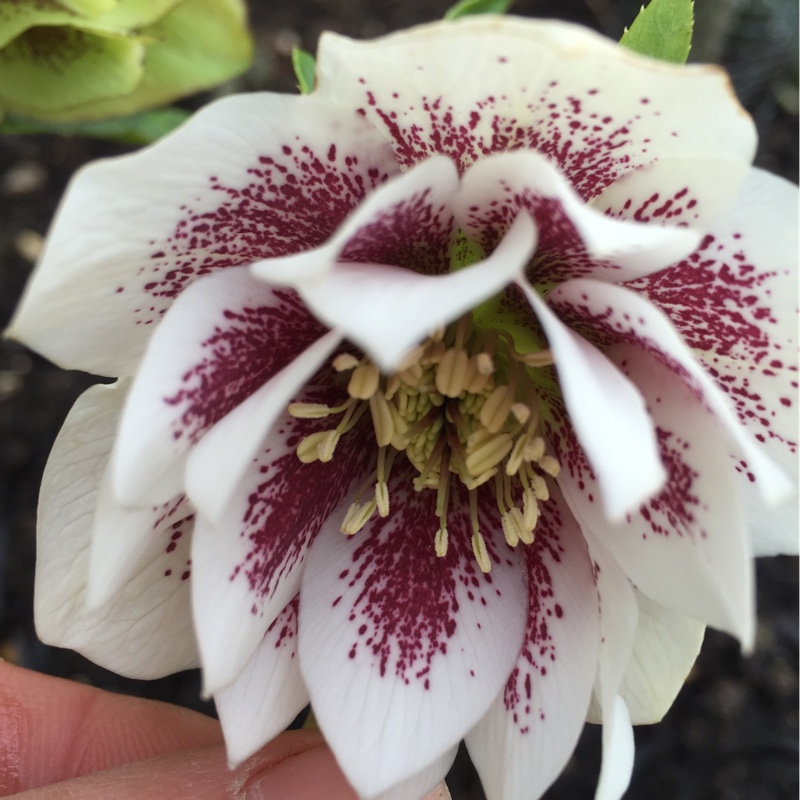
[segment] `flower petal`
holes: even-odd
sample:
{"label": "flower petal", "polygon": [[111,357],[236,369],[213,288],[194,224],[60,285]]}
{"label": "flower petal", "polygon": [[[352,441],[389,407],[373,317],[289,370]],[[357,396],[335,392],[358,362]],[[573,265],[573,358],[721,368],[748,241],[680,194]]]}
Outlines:
{"label": "flower petal", "polygon": [[297,613],[298,599],[294,598],[271,624],[253,655],[234,682],[215,693],[214,700],[224,734],[229,762],[233,767],[239,764],[284,730],[310,701],[300,673],[297,652]]}
{"label": "flower petal", "polygon": [[155,324],[176,296],[197,277],[221,269],[317,246],[324,243],[366,194],[398,169],[390,149],[359,115],[313,96],[295,97],[253,93],[224,99],[205,108],[173,134],[134,155],[98,162],[82,170],[72,183],[47,240],[44,253],[9,332],[62,366],[111,375],[133,374]]}
{"label": "flower petal", "polygon": [[634,736],[629,712],[624,701],[618,694],[612,698],[610,709],[604,712],[602,739],[603,754],[601,769],[594,800],[619,800],[628,788],[633,770],[634,758]]}
{"label": "flower petal", "polygon": [[[217,521],[198,516],[192,550],[194,619],[203,668],[204,690],[214,694],[236,679],[276,617],[298,592],[306,551],[311,540],[351,488],[368,473],[374,453],[364,445],[364,423],[342,438],[336,449],[334,462],[303,464],[294,452],[301,438],[319,427],[319,420],[297,420],[285,413],[273,429]],[[307,393],[300,399],[312,402],[332,401],[330,387],[326,392]]]}
{"label": "flower petal", "polygon": [[676,376],[673,380],[680,380],[692,388],[724,428],[734,448],[746,462],[743,466],[757,483],[765,503],[775,504],[786,498],[793,489],[791,482],[782,471],[762,450],[739,422],[723,393],[699,364],[668,318],[646,299],[627,288],[585,279],[579,279],[559,285],[548,297],[548,303],[565,323],[599,346],[606,347],[619,342],[629,342],[648,350],[670,367]]}
{"label": "flower petal", "polygon": [[[636,387],[603,355],[586,341],[562,324],[534,289],[521,281],[519,285],[542,324],[554,357],[564,403],[569,414],[569,422],[562,416],[547,423],[551,437],[563,466],[571,467],[571,460],[586,457],[597,476],[606,515],[610,520],[617,520],[659,489],[664,481],[665,473],[659,457],[653,426],[646,412],[644,402]],[[570,421],[580,443],[577,449],[566,446]],[[550,414],[557,408],[555,398],[551,403]]]}
{"label": "flower petal", "polygon": [[486,714],[466,737],[466,742],[489,800],[536,800],[556,778],[572,753],[585,720],[598,663],[600,638],[598,599],[591,560],[579,527],[557,489],[553,487],[550,500],[542,505],[534,544],[526,548],[529,594],[526,636],[520,655],[503,691],[497,697]]}
{"label": "flower petal", "polygon": [[637,590],[636,594],[639,610],[638,621],[632,655],[625,673],[620,693],[626,704],[634,724],[650,724],[660,721],[670,708],[687,677],[700,651],[706,626],[701,622],[666,608]]}
{"label": "flower petal", "polygon": [[[416,774],[387,790],[372,796],[368,800],[422,800],[443,781],[454,761],[459,747],[455,745],[447,751],[430,765]],[[445,795],[449,798],[449,794]]]}
{"label": "flower petal", "polygon": [[[765,451],[796,483],[798,427],[797,320],[797,186],[755,168],[750,174],[739,199],[691,257],[667,271],[631,285],[669,315],[677,329],[734,405],[739,420],[746,426]],[[796,503],[789,509],[759,510],[751,518],[757,554],[798,551]],[[742,492],[752,496],[754,487],[742,480]]]}
{"label": "flower petal", "polygon": [[570,278],[590,276],[615,282],[636,278],[661,269],[692,252],[700,242],[700,233],[687,229],[611,219],[584,202],[554,165],[539,153],[525,151],[500,154],[479,161],[465,172],[455,208],[460,228],[476,239],[487,252],[491,251],[520,209],[528,212],[536,222],[539,234],[535,260],[528,272],[528,279],[533,283],[553,284]]}
{"label": "flower petal", "polygon": [[587,467],[581,470],[576,461],[558,479],[572,509],[604,544],[633,583],[647,595],[668,608],[703,621],[738,637],[745,647],[751,646],[755,623],[752,565],[746,538],[742,510],[737,501],[734,472],[724,445],[724,433],[698,397],[668,368],[644,350],[631,345],[618,345],[608,352],[642,391],[656,426],[662,460],[668,469],[668,480],[663,490],[643,503],[640,509],[613,525],[594,512],[593,492],[598,491]]}
{"label": "flower petal", "polygon": [[[316,317],[342,333],[365,350],[388,373],[412,346],[440,325],[446,324],[494,294],[520,275],[535,247],[537,230],[527,213],[520,213],[494,252],[482,262],[444,275],[423,275],[404,269],[377,264],[337,263],[322,280],[297,283],[296,288]],[[258,274],[266,276],[268,267],[266,263]]]}
{"label": "flower petal", "polygon": [[264,438],[271,427],[283,414],[300,387],[308,381],[340,342],[341,336],[338,331],[330,331],[314,343],[210,429],[193,449],[187,461],[186,476],[187,492],[201,513],[213,521],[218,520],[263,444]]}
{"label": "flower petal", "polygon": [[428,274],[446,272],[449,265],[448,253],[453,235],[453,216],[450,203],[459,183],[456,167],[449,158],[436,157],[427,160],[414,169],[394,177],[371,193],[354,211],[330,239],[316,249],[276,257],[253,265],[254,273],[265,281],[299,288],[310,281],[322,279],[332,272],[337,261],[390,265]]}
{"label": "flower petal", "polygon": [[150,505],[163,503],[184,489],[184,469],[188,452],[206,431],[266,383],[284,369],[298,359],[285,376],[298,382],[283,389],[291,396],[302,383],[302,375],[317,368],[312,357],[299,355],[325,332],[306,311],[296,295],[288,290],[273,290],[253,278],[246,268],[235,268],[202,278],[182,293],[157,328],[135,380],[123,416],[113,458],[113,490],[118,500],[129,505]]}
{"label": "flower petal", "polygon": [[753,124],[736,102],[726,75],[716,67],[678,66],[640,57],[589,31],[567,23],[480,16],[441,25],[423,26],[370,42],[355,42],[328,32],[321,37],[317,65],[317,93],[359,110],[390,137],[399,161],[407,167],[435,153],[447,154],[463,168],[480,157],[503,150],[535,149],[555,162],[583,198],[593,197],[620,176],[665,157],[703,156],[751,161],[756,142]]}
{"label": "flower petal", "polygon": [[190,619],[188,551],[190,535],[184,535],[173,544],[167,536],[161,540],[152,537],[141,559],[143,566],[123,585],[113,599],[95,610],[86,609],[86,584],[89,572],[89,554],[98,484],[106,467],[125,389],[117,384],[93,386],[78,399],[55,443],[43,477],[38,528],[38,550],[34,608],[37,631],[43,642],[77,650],[107,668],[135,678],[154,678],[197,665],[197,656]]}
{"label": "flower petal", "polygon": [[511,551],[495,531],[497,512],[493,502],[479,503],[480,522],[492,563],[491,573],[483,575],[471,549],[472,529],[465,488],[453,484],[448,519],[449,545],[445,557],[434,556],[436,491],[413,492],[409,466],[395,464],[390,483],[391,514],[385,519],[374,515],[357,535],[346,537],[338,529],[348,504],[335,511],[310,549],[301,590],[299,647],[302,667],[318,722],[346,775],[360,796],[369,797],[380,794],[444,756],[482,715],[502,686],[517,656],[524,630],[525,587],[520,551]]}

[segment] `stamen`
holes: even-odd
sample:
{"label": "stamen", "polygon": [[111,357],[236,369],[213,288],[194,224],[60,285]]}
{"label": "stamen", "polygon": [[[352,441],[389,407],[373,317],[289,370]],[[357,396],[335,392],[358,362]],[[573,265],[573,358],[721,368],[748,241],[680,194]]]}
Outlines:
{"label": "stamen", "polygon": [[550,455],[544,455],[537,460],[538,465],[542,470],[553,478],[557,477],[560,471],[560,464],[556,458]]}
{"label": "stamen", "polygon": [[393,419],[388,403],[382,392],[376,392],[369,399],[369,406],[372,417],[373,424],[376,440],[380,448],[390,444],[395,434]]}
{"label": "stamen", "polygon": [[355,368],[350,378],[348,385],[348,392],[352,398],[365,400],[370,399],[378,389],[380,374],[379,368],[375,364],[369,363],[367,364],[362,364]]}
{"label": "stamen", "polygon": [[389,502],[388,485],[382,481],[378,481],[375,486],[375,501],[378,512],[383,519],[389,516]]}
{"label": "stamen", "polygon": [[491,569],[491,563],[483,536],[480,532],[477,507],[477,492],[472,489],[469,493],[470,513],[473,531],[472,544],[473,552],[480,569],[485,573],[489,573]]}
{"label": "stamen", "polygon": [[363,506],[354,502],[348,509],[343,520],[340,528],[341,532],[349,536],[358,533],[364,526],[376,509],[377,503],[373,500]]}
{"label": "stamen", "polygon": [[509,434],[500,434],[490,438],[473,451],[467,455],[466,462],[467,471],[472,475],[476,476],[496,466],[511,450],[514,444]]}
{"label": "stamen", "polygon": [[487,398],[481,410],[479,420],[491,433],[497,433],[504,424],[511,410],[514,400],[513,390],[507,385],[500,385],[495,388]]}
{"label": "stamen", "polygon": [[458,397],[465,387],[469,363],[469,359],[465,350],[461,348],[450,348],[444,355],[439,363],[436,373],[435,384],[438,391],[444,396],[453,398]]}
{"label": "stamen", "polygon": [[328,438],[331,433],[335,433],[335,431],[326,430],[313,433],[305,437],[298,446],[297,451],[297,456],[302,463],[312,463],[320,459],[320,452],[319,448],[321,443]]}
{"label": "stamen", "polygon": [[435,535],[434,544],[436,555],[441,558],[446,555],[448,547],[448,532],[445,526],[440,527]]}
{"label": "stamen", "polygon": [[356,357],[348,353],[342,353],[335,357],[332,362],[332,365],[335,371],[340,372],[348,371],[357,368],[360,362]]}

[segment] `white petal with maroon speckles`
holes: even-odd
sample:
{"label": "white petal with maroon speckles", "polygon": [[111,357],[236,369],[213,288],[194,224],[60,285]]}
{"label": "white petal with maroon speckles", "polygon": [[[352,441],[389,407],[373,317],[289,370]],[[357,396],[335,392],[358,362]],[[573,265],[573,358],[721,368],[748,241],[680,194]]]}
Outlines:
{"label": "white petal with maroon speckles", "polygon": [[9,332],[62,366],[110,375],[132,374],[161,315],[196,277],[213,271],[318,246],[327,240],[368,192],[397,171],[396,161],[384,138],[353,110],[333,105],[316,95],[299,97],[252,93],[223,99],[206,107],[173,134],[136,154],[98,162],[82,170],[71,184],[46,243],[44,254]]}
{"label": "white petal with maroon speckles", "polygon": [[700,242],[700,234],[692,230],[611,219],[585,203],[555,166],[543,156],[533,151],[500,154],[481,160],[465,172],[456,203],[456,216],[460,227],[479,242],[487,252],[495,246],[500,236],[520,210],[528,212],[536,223],[539,233],[535,262],[528,273],[532,283],[554,284],[570,278],[590,276],[614,282],[633,279],[661,269],[692,252]]}
{"label": "white petal with maroon speckles", "polygon": [[[738,417],[771,458],[796,482],[798,429],[797,245],[798,193],[796,185],[754,168],[750,173],[740,196],[728,213],[716,224],[697,252],[683,263],[632,286],[669,315],[671,320],[733,405]],[[755,498],[757,487],[745,478],[741,481],[745,502],[755,510],[748,516],[757,555],[798,551],[797,503],[791,503],[780,509],[764,509]]]}
{"label": "white petal with maroon speckles", "polygon": [[258,262],[253,265],[254,274],[270,283],[300,287],[310,282],[322,280],[333,271],[337,261],[398,266],[428,274],[446,273],[449,265],[448,254],[453,234],[453,216],[451,201],[459,183],[457,168],[449,158],[433,157],[375,189],[353,212],[331,238],[318,248]]}
{"label": "white petal with maroon speckles", "polygon": [[[711,378],[698,363],[668,317],[645,298],[627,288],[585,279],[579,279],[559,285],[548,297],[548,303],[564,322],[598,345],[607,346],[619,342],[629,342],[650,350],[658,358],[671,366],[675,376],[670,380],[684,382],[695,391],[725,430],[732,446],[746,461],[747,472],[751,473],[766,503],[774,504],[786,498],[793,490],[792,484],[781,469],[766,455],[737,419],[729,401]],[[716,321],[713,313],[701,310],[701,317],[712,332]],[[687,302],[692,303],[687,293]]]}
{"label": "white petal with maroon speckles", "polygon": [[[378,264],[336,263],[325,277],[315,281],[297,283],[296,288],[312,312],[326,324],[340,331],[349,339],[361,347],[386,371],[391,371],[403,355],[434,329],[451,321],[501,290],[521,274],[536,245],[536,228],[530,217],[522,211],[492,254],[482,262],[447,274],[437,275],[418,274],[407,269]],[[267,278],[269,264],[258,272]]]}
{"label": "white petal with maroon speckles", "polygon": [[615,526],[597,514],[590,497],[597,489],[588,469],[565,469],[558,480],[570,505],[602,542],[633,583],[645,594],[668,608],[695,618],[738,637],[745,647],[751,647],[755,625],[752,565],[746,538],[742,509],[737,501],[735,479],[725,447],[724,432],[698,397],[667,368],[643,349],[630,345],[617,345],[609,351],[614,360],[641,389],[656,426],[661,456],[669,474],[665,487]]}
{"label": "white petal with maroon speckles", "polygon": [[[198,515],[192,549],[193,582],[192,595],[194,616],[206,692],[217,692],[235,680],[260,643],[268,627],[297,592],[308,545],[351,487],[365,476],[375,458],[371,438],[362,438],[363,425],[342,438],[336,449],[333,462],[302,464],[294,449],[303,436],[320,427],[320,420],[295,420],[285,413],[274,427],[219,518],[213,521]],[[305,394],[300,400],[325,401],[331,397]]]}
{"label": "white petal with maroon speckles", "polygon": [[288,604],[268,629],[253,655],[234,682],[214,694],[214,701],[224,733],[228,758],[232,767],[239,764],[284,730],[309,702],[308,695],[300,673],[297,651],[297,598]]}
{"label": "white petal with maroon speckles", "polygon": [[34,609],[37,632],[44,642],[76,650],[109,669],[135,678],[155,678],[198,665],[191,619],[188,564],[190,527],[172,548],[169,534],[160,541],[152,537],[141,559],[143,565],[101,608],[86,609],[86,590],[94,513],[100,480],[106,468],[126,387],[116,384],[94,386],[76,401],[55,443],[43,477],[39,511]]}
{"label": "white petal with maroon speckles", "polygon": [[582,451],[598,477],[605,512],[609,519],[617,520],[659,489],[663,483],[665,475],[659,456],[652,424],[646,412],[644,401],[635,386],[600,352],[561,323],[535,291],[525,283],[519,283],[543,327],[552,351],[564,401],[581,447],[574,453],[560,447],[558,454],[564,467]]}
{"label": "white petal with maroon speckles", "polygon": [[704,636],[705,626],[702,622],[669,609],[636,590],[639,613],[632,654],[623,678],[620,693],[628,708],[634,724],[651,724],[660,721],[672,705],[691,670],[700,651]]}
{"label": "white petal with maroon speckles", "polygon": [[520,149],[535,149],[555,162],[585,199],[594,196],[620,176],[665,157],[709,156],[750,162],[755,144],[754,125],[735,100],[727,75],[713,67],[675,65],[641,57],[585,29],[563,22],[480,16],[446,24],[424,26],[370,42],[354,42],[328,32],[321,37],[318,55],[316,93],[360,111],[389,137],[400,162],[406,167],[434,153],[447,154],[463,167],[488,153]]}
{"label": "white petal with maroon speckles", "polygon": [[192,530],[194,511],[186,497],[182,494],[159,506],[146,508],[134,508],[121,505],[113,498],[109,467],[101,477],[94,517],[90,563],[90,574],[87,592],[87,607],[96,609],[110,600],[113,595],[130,576],[143,566],[143,558],[147,557],[154,541],[163,539],[165,547],[176,548],[178,540],[188,531]]}
{"label": "white petal with maroon speckles", "polygon": [[384,519],[374,515],[360,532],[348,538],[338,528],[350,499],[336,511],[311,546],[301,588],[299,649],[302,669],[320,727],[351,784],[364,798],[381,794],[446,754],[480,718],[504,684],[519,651],[525,625],[526,591],[522,550],[513,551],[496,535],[497,511],[493,499],[486,495],[486,508],[479,502],[481,524],[492,565],[490,575],[481,573],[471,548],[472,528],[465,489],[452,485],[448,517],[449,545],[446,556],[438,558],[434,551],[436,491],[413,492],[409,465],[395,464],[389,487],[391,514]]}
{"label": "white petal with maroon speckles", "polygon": [[484,717],[466,737],[466,742],[489,800],[536,800],[561,772],[576,744],[585,719],[598,664],[600,639],[598,597],[591,560],[579,526],[554,486],[550,500],[542,504],[534,544],[525,549],[529,586],[528,616],[525,641],[508,680]]}
{"label": "white petal with maroon speckles", "polygon": [[230,500],[247,469],[251,467],[269,429],[284,413],[290,402],[298,393],[298,388],[307,382],[341,341],[339,331],[331,331],[319,339],[247,399],[242,402],[206,433],[190,453],[186,467],[186,491],[201,513],[213,521],[218,520]]}
{"label": "white petal with maroon speckles", "polygon": [[185,489],[184,470],[188,451],[210,427],[290,364],[290,375],[297,375],[296,390],[303,384],[303,376],[318,366],[311,356],[301,354],[325,332],[290,290],[274,290],[254,278],[246,268],[235,268],[202,278],[181,294],[156,330],[129,394],[113,456],[112,485],[116,499],[128,505],[156,505],[167,501]]}

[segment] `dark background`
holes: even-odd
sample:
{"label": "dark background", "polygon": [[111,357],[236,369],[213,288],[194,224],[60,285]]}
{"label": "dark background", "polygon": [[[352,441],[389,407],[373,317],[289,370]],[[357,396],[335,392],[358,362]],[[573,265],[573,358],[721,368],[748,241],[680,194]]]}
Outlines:
{"label": "dark background", "polygon": [[[758,563],[758,638],[754,654],[743,658],[733,639],[709,630],[700,658],[676,703],[661,725],[637,728],[637,759],[628,799],[641,800],[795,800],[798,796],[798,587],[796,558],[780,557]],[[50,446],[72,402],[93,380],[90,376],[59,370],[15,343],[0,343],[0,657],[39,670],[115,690],[179,703],[213,713],[211,705],[200,703],[198,675],[189,672],[154,682],[129,681],[101,669],[76,654],[39,644],[32,626],[32,594],[35,547],[35,507],[39,481]],[[740,97],[757,122],[761,140],[757,164],[798,182],[797,47],[798,13],[796,0],[696,0],[697,24],[692,60],[721,62],[729,69]],[[39,244],[70,175],[82,164],[98,156],[124,152],[123,146],[81,139],[34,136],[0,138],[0,326],[6,325],[31,268]],[[320,32],[327,28],[362,39],[441,17],[451,0],[252,0],[250,4],[258,52],[252,70],[223,91],[263,89],[295,91],[289,53],[295,44],[313,52]],[[638,10],[641,0],[519,0],[514,10],[522,15],[557,17],[585,23],[617,39]],[[599,764],[599,729],[588,725],[575,755],[546,800],[592,798]],[[463,752],[449,780],[454,800],[483,800],[479,783]],[[209,96],[187,102],[194,109]]]}

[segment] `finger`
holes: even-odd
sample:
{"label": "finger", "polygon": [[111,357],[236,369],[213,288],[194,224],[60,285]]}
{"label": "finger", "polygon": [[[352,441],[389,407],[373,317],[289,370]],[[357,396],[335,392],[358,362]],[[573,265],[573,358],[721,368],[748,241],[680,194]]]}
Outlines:
{"label": "finger", "polygon": [[17,800],[107,800],[110,796],[117,800],[279,800],[358,800],[317,731],[297,731],[283,734],[234,771],[229,771],[223,747],[219,746],[168,755],[133,764],[128,764],[19,794]]}
{"label": "finger", "polygon": [[32,672],[0,661],[0,797],[133,761],[138,761],[180,750],[195,749],[221,743],[222,736],[217,722],[204,715],[167,704],[118,695],[80,684]]}

